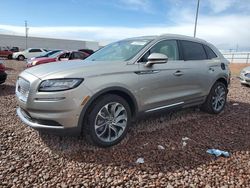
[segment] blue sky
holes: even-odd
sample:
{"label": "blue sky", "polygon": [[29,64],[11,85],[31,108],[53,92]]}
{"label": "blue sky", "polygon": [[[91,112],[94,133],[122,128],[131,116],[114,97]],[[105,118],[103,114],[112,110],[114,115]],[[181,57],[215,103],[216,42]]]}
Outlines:
{"label": "blue sky", "polygon": [[[153,35],[167,33],[175,33],[193,36],[193,32],[195,13],[197,0],[14,0],[6,1],[1,1],[0,33],[20,35],[24,35],[24,20],[28,21],[30,36],[50,37],[61,38],[104,41],[108,42],[128,37],[143,35]],[[250,49],[250,0],[200,0],[200,7],[197,31],[197,36],[213,43],[222,49],[234,48],[238,45],[241,50]]]}

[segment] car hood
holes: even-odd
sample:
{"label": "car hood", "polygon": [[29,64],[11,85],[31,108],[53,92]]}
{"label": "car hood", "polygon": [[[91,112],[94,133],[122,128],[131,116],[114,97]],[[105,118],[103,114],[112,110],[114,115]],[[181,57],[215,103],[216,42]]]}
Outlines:
{"label": "car hood", "polygon": [[246,67],[241,71],[245,71],[249,73],[250,73],[250,66]]}
{"label": "car hood", "polygon": [[127,64],[124,62],[118,62],[96,61],[92,61],[76,60],[72,60],[70,61],[66,61],[58,63],[59,62],[54,62],[52,63],[39,65],[25,70],[27,72],[41,79],[63,78],[76,77],[82,78],[85,77],[97,75],[110,73],[119,70],[123,70],[122,66]]}
{"label": "car hood", "polygon": [[56,60],[54,59],[56,58],[42,57],[38,57],[32,60],[34,61],[38,61],[38,62],[42,61],[43,62],[48,62]]}

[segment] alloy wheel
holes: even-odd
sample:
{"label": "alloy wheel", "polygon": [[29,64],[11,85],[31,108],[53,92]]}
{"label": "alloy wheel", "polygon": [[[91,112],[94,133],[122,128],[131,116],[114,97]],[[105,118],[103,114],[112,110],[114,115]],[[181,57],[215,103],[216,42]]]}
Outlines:
{"label": "alloy wheel", "polygon": [[224,87],[220,85],[218,85],[218,86],[215,90],[214,94],[212,98],[212,106],[215,111],[219,111],[224,107],[226,100],[226,91]]}
{"label": "alloy wheel", "polygon": [[123,133],[127,125],[128,117],[127,112],[124,106],[121,104],[117,102],[111,102],[102,107],[98,113],[95,119],[95,132],[98,138],[103,141],[106,142],[111,142],[117,140]]}

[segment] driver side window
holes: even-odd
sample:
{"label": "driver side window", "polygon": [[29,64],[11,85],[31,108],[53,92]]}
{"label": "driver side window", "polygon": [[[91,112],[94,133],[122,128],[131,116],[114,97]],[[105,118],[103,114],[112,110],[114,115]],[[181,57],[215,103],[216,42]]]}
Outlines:
{"label": "driver side window", "polygon": [[147,59],[150,54],[155,53],[159,53],[163,54],[167,56],[169,60],[179,60],[179,55],[177,41],[175,40],[163,40],[165,41],[161,41],[156,44],[147,52],[144,55],[139,61],[140,62],[146,63],[148,61]]}
{"label": "driver side window", "polygon": [[59,60],[69,58],[69,54],[70,55],[67,51],[67,53],[63,53],[65,54],[60,55]]}

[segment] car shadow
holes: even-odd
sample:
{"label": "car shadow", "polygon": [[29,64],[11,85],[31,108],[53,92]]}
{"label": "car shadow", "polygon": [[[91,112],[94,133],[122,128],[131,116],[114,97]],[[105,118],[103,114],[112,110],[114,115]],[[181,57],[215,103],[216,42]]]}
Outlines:
{"label": "car shadow", "polygon": [[[134,123],[125,139],[118,145],[108,148],[100,148],[87,144],[83,137],[76,138],[55,136],[42,133],[40,135],[43,141],[54,153],[64,157],[71,161],[75,161],[87,163],[92,163],[113,166],[118,166],[124,168],[136,167],[140,170],[147,170],[159,172],[163,172],[174,171],[180,169],[191,169],[203,164],[205,164],[217,159],[215,157],[206,153],[206,149],[213,148],[229,151],[232,154],[238,151],[249,151],[250,145],[249,136],[250,138],[250,128],[249,124],[250,120],[250,104],[233,101],[229,101],[224,111],[219,115],[210,115],[193,108],[182,110],[177,112],[169,113],[162,115],[157,114],[138,121]],[[135,164],[138,158],[144,158],[144,164]]]}
{"label": "car shadow", "polygon": [[0,85],[0,96],[5,96],[14,95],[15,93],[15,86],[13,85],[11,85],[4,83]]}

